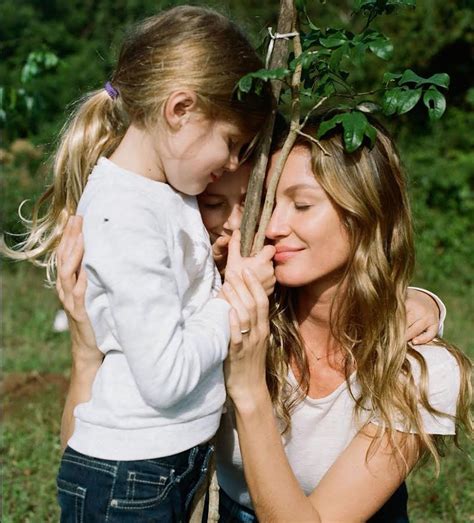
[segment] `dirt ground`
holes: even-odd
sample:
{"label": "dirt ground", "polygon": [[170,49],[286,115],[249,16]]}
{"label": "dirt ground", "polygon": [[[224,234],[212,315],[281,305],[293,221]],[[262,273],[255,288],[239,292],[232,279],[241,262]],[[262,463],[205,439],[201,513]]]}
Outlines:
{"label": "dirt ground", "polygon": [[24,407],[36,401],[47,393],[50,396],[56,397],[58,401],[62,404],[66,395],[68,383],[68,378],[62,374],[30,372],[31,373],[12,373],[4,376],[0,386],[0,394],[2,398],[2,415],[5,419],[11,416],[18,416]]}

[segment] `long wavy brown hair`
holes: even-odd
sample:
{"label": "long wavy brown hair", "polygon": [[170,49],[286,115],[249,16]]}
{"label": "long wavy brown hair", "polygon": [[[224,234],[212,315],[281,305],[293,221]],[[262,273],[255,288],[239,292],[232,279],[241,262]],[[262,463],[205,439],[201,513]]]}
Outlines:
{"label": "long wavy brown hair", "polygon": [[[386,432],[394,445],[393,420],[403,416],[407,432],[416,432],[421,437],[421,447],[432,454],[437,464],[441,447],[440,437],[425,433],[419,411],[420,403],[431,414],[446,416],[432,407],[428,400],[427,368],[423,356],[405,341],[406,326],[405,303],[407,288],[413,274],[414,256],[412,221],[405,180],[396,148],[388,133],[376,122],[377,137],[373,148],[366,144],[351,155],[344,150],[341,133],[336,131],[320,140],[321,147],[302,135],[298,139],[294,147],[305,147],[311,151],[314,176],[337,209],[350,241],[350,255],[331,307],[330,320],[332,335],[344,355],[346,381],[352,393],[349,377],[355,368],[362,393],[354,398],[356,414],[361,414],[369,404],[382,422],[379,426],[378,437]],[[303,341],[300,335],[295,313],[297,289],[277,287],[271,313],[270,344],[267,356],[267,381],[276,413],[283,423],[284,433],[291,428],[291,411],[308,394],[310,373]],[[471,393],[469,360],[460,350],[443,340],[435,340],[455,357],[461,371],[461,385],[455,419],[458,428],[461,424],[468,434],[472,434],[472,423],[469,412]],[[301,378],[297,387],[292,387],[286,378],[291,364],[295,365]],[[421,380],[415,382],[409,356],[420,364]],[[316,136],[317,124],[312,123],[303,131],[310,136]]]}
{"label": "long wavy brown hair", "polygon": [[110,156],[119,144],[131,122],[142,128],[148,128],[160,121],[164,103],[173,91],[181,89],[192,89],[197,96],[200,110],[209,118],[232,121],[246,134],[257,134],[272,109],[272,100],[269,87],[264,87],[261,97],[251,93],[240,98],[236,96],[236,85],[240,78],[263,67],[262,62],[246,37],[234,23],[226,17],[208,8],[188,6],[178,6],[144,20],[131,29],[123,42],[111,83],[120,95],[115,100],[103,89],[88,93],[78,103],[59,136],[58,145],[53,161],[53,183],[40,198],[34,207],[31,220],[22,217],[28,231],[25,239],[15,250],[2,246],[4,254],[18,260],[26,259],[46,268],[48,282],[54,281],[55,251],[69,216],[74,214],[90,173],[100,156]]}

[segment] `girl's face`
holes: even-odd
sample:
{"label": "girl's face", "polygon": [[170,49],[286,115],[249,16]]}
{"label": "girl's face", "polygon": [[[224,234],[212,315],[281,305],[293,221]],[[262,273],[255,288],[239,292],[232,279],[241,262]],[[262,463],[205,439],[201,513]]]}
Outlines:
{"label": "girl's face", "polygon": [[[276,194],[276,205],[265,235],[277,247],[274,259],[276,280],[283,286],[298,287],[314,284],[331,284],[339,281],[348,259],[350,246],[348,236],[334,205],[317,181],[312,171],[310,151],[306,147],[296,146],[290,154],[279,182]],[[270,178],[279,152],[271,158],[269,174]]]}
{"label": "girl's face", "polygon": [[210,235],[212,244],[220,236],[231,236],[233,231],[240,228],[247,189],[251,169],[251,165],[247,162],[239,167],[236,172],[225,172],[221,178],[208,185],[203,193],[197,196],[197,198],[203,222]]}
{"label": "girl's face", "polygon": [[177,190],[188,195],[196,195],[202,192],[209,183],[218,181],[225,171],[233,172],[238,168],[240,151],[249,140],[249,136],[243,136],[239,128],[233,123],[226,121],[211,121],[198,112],[191,112],[185,123],[166,140],[166,146],[161,148],[159,154],[167,182]]}

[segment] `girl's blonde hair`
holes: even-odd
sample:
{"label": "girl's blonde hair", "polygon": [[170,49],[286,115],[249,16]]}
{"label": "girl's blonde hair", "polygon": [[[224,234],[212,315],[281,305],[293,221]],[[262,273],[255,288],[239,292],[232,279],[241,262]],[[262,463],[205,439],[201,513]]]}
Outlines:
{"label": "girl's blonde hair", "polygon": [[[405,341],[406,326],[405,307],[406,291],[413,274],[414,254],[412,222],[405,180],[396,149],[387,132],[376,123],[377,137],[373,148],[366,144],[353,154],[345,152],[341,132],[334,132],[320,141],[328,155],[317,145],[303,136],[299,137],[294,147],[307,147],[312,153],[312,169],[316,179],[337,208],[350,240],[350,254],[329,315],[332,334],[344,354],[346,380],[350,389],[349,377],[353,369],[357,369],[357,379],[362,392],[356,399],[356,414],[360,414],[370,404],[381,420],[379,435],[386,430],[392,442],[395,429],[392,422],[402,416],[408,430],[419,434],[422,446],[432,454],[437,464],[440,453],[440,438],[425,432],[419,411],[420,402],[431,414],[444,415],[429,405],[427,369],[423,357]],[[267,380],[274,406],[286,430],[290,429],[291,411],[307,394],[309,389],[309,366],[294,312],[298,290],[278,287],[272,309],[270,345],[267,358]],[[461,385],[455,420],[457,425],[463,425],[468,434],[472,434],[472,424],[469,411],[471,394],[469,360],[461,351],[443,340],[436,340],[455,357],[461,371]],[[290,363],[296,365],[301,378],[298,388],[292,389],[286,381]],[[422,379],[416,384],[408,355],[419,363]],[[305,130],[306,134],[316,136],[317,124],[310,124]]]}
{"label": "girl's blonde hair", "polygon": [[212,10],[200,7],[179,6],[140,22],[125,38],[111,82],[118,95],[115,100],[103,89],[89,93],[81,100],[61,131],[58,148],[53,159],[54,181],[35,205],[31,221],[23,218],[28,230],[27,238],[14,249],[2,247],[6,254],[15,259],[27,259],[38,265],[46,267],[48,282],[54,281],[55,256],[54,251],[60,240],[68,217],[74,213],[90,173],[100,156],[110,156],[119,144],[131,122],[144,129],[159,122],[165,102],[173,91],[187,89],[194,91],[197,96],[200,109],[207,118],[232,121],[246,134],[257,134],[272,107],[270,91],[266,88],[261,96],[251,94],[238,98],[235,92],[237,82],[244,75],[262,68],[262,63],[248,40],[234,23],[224,16]]}

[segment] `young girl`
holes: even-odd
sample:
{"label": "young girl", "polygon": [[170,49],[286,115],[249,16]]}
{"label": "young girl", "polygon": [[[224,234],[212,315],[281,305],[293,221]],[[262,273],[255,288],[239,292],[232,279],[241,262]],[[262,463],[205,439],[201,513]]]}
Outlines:
{"label": "young girl", "polygon": [[[76,212],[84,217],[84,265],[88,281],[86,302],[99,348],[106,355],[94,382],[91,399],[75,409],[75,430],[62,459],[57,483],[63,521],[185,521],[193,494],[205,474],[212,449],[207,443],[217,430],[225,395],[222,368],[229,340],[228,304],[215,296],[221,283],[213,262],[208,239],[194,197],[226,171],[236,171],[243,146],[252,141],[272,107],[269,94],[237,100],[233,92],[239,77],[263,67],[248,41],[228,19],[208,9],[182,6],[145,20],[124,41],[112,79],[103,89],[87,96],[65,128],[55,159],[55,182],[40,202],[51,202],[46,215],[33,221],[31,232],[16,257],[43,261],[51,278],[55,260],[54,252],[69,216]],[[270,289],[273,283],[272,246],[248,262]]]}

